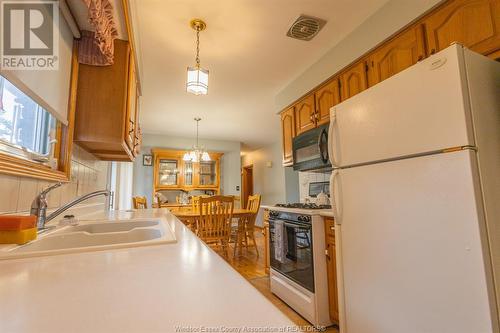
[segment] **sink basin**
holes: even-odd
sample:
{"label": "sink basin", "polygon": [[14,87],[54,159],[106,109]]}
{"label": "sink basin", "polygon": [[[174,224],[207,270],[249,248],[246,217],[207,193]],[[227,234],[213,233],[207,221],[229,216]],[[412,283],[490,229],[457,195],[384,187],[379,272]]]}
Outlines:
{"label": "sink basin", "polygon": [[83,224],[76,226],[68,226],[59,228],[36,240],[24,245],[18,246],[13,246],[0,250],[0,259],[10,259],[24,257],[42,256],[66,253],[95,251],[109,249],[143,246],[176,242],[175,236],[172,230],[165,222],[160,219],[136,219],[134,220],[92,221],[87,221]]}
{"label": "sink basin", "polygon": [[157,225],[161,222],[157,220],[146,220],[142,221],[124,221],[117,223],[112,223],[108,222],[87,224],[86,225],[70,226],[59,231],[57,233],[80,232],[86,232],[91,234],[104,233],[123,232],[132,230],[136,228],[141,228],[159,226]]}

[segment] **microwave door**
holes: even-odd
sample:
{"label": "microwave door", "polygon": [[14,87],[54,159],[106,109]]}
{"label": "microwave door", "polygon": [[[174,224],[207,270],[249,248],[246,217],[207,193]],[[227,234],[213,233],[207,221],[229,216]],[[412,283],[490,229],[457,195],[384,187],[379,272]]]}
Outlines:
{"label": "microwave door", "polygon": [[323,164],[328,164],[329,162],[328,141],[328,128],[323,128],[319,136],[318,141],[318,148],[320,156],[320,158]]}

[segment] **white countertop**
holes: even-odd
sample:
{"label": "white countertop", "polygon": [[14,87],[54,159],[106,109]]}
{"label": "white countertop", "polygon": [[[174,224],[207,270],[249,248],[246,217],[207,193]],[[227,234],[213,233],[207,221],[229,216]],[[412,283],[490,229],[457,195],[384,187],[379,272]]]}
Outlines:
{"label": "white countertop", "polygon": [[173,229],[178,243],[94,252],[80,253],[0,261],[0,332],[107,332],[175,332],[178,326],[200,329],[211,327],[265,327],[274,332],[273,327],[293,326],[292,322],[226,262],[202,242],[166,209],[151,209],[134,212],[104,212],[85,216],[86,219],[163,217]]}
{"label": "white countertop", "polygon": [[291,208],[281,207],[266,205],[261,205],[261,208],[270,210],[281,211],[311,215],[318,215],[328,217],[334,217],[333,215],[333,211],[330,209],[307,209]]}

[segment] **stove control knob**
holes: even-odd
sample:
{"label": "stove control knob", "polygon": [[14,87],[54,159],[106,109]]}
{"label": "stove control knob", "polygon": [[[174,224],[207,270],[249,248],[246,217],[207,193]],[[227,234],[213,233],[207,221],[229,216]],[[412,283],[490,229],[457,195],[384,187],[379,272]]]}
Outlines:
{"label": "stove control knob", "polygon": [[299,215],[297,219],[299,219],[297,220],[303,222],[304,220],[304,216]]}
{"label": "stove control knob", "polygon": [[306,222],[310,222],[311,218],[310,216],[303,216],[303,221]]}

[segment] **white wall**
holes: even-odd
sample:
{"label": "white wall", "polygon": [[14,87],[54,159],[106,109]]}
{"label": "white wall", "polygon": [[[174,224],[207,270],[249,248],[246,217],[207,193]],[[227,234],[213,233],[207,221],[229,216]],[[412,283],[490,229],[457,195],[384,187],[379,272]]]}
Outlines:
{"label": "white wall", "polygon": [[[143,144],[140,155],[136,159],[133,164],[133,185],[132,196],[146,196],[148,199],[148,204],[151,204],[153,187],[153,167],[143,166],[143,154],[151,154],[151,148],[177,149],[181,150],[190,149],[195,141],[192,137],[187,138],[175,137],[153,134],[144,134],[143,139]],[[240,190],[236,190],[236,186],[241,189],[241,165],[240,152],[241,146],[240,142],[233,141],[213,140],[208,140],[200,139],[200,144],[204,145],[205,149],[209,151],[220,152],[224,153],[221,159],[221,193],[225,195],[240,195]]]}
{"label": "white wall", "polygon": [[248,153],[242,157],[242,165],[245,166],[253,165],[254,194],[262,194],[262,205],[273,205],[277,203],[283,203],[289,201],[299,201],[298,178],[298,173],[288,168],[285,169],[282,165],[282,149],[281,142],[277,142]]}
{"label": "white wall", "polygon": [[277,111],[281,110],[322,82],[393,34],[442,1],[443,0],[390,0],[368,19],[334,47],[315,63],[310,66],[307,70],[296,78],[277,94],[275,101]]}

